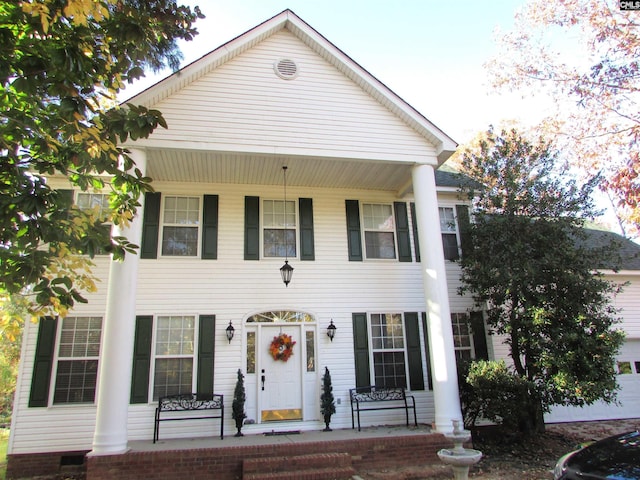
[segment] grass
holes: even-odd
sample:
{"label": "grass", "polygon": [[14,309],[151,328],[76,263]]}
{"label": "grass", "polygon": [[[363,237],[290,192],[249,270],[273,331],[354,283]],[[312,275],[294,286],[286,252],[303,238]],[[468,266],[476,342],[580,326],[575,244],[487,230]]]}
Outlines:
{"label": "grass", "polygon": [[0,480],[5,480],[6,470],[6,457],[8,442],[9,430],[2,428],[0,431]]}

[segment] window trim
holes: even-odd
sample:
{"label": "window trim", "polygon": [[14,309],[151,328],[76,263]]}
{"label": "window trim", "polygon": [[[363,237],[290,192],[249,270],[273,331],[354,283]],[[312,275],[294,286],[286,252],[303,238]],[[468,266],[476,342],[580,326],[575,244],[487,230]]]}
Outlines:
{"label": "window trim", "polygon": [[[438,212],[439,226],[441,237],[443,249],[443,255],[445,261],[453,262],[458,260],[461,256],[461,240],[460,229],[456,207],[455,205],[444,205],[438,204]],[[455,235],[457,251],[456,259],[449,259],[446,255],[444,237],[446,235]],[[454,231],[444,231],[442,228],[443,219],[442,218],[442,211],[446,209],[451,210],[453,217],[453,223]]]}
{"label": "window trim", "polygon": [[[202,246],[203,216],[204,206],[203,208],[204,199],[204,195],[194,195],[167,193],[161,194],[161,202],[159,215],[158,240],[158,254],[159,258],[168,259],[179,259],[183,260],[190,259],[200,259],[202,254]],[[197,229],[196,244],[196,250],[194,255],[167,255],[163,253],[164,231],[165,226],[172,227],[180,227],[193,228]],[[194,198],[198,199],[198,219],[196,225],[169,224],[165,223],[165,214],[166,202],[168,198]]]}
{"label": "window trim", "polygon": [[[466,360],[471,360],[476,358],[476,354],[474,338],[473,334],[471,330],[471,316],[469,312],[451,312],[450,315],[451,316],[452,334],[454,338],[454,354],[457,360],[462,360],[462,358],[458,356],[457,352],[462,351],[469,351],[470,357]],[[455,339],[456,333],[454,325],[454,317],[457,319],[465,319],[468,331],[467,335],[469,339],[469,347],[455,347]],[[456,324],[460,324],[457,321]]]}
{"label": "window trim", "polygon": [[[264,198],[260,197],[260,213],[259,217],[260,227],[260,259],[265,260],[275,260],[280,261],[286,258],[298,260],[300,256],[300,250],[299,246],[300,236],[299,199],[295,198],[289,199],[285,202],[292,204],[294,209],[293,215],[294,215],[295,224],[293,228],[287,224],[283,227],[267,227],[264,220],[266,211],[265,206],[265,202],[280,202],[284,203],[284,199]],[[295,255],[279,256],[265,256],[265,229],[283,230],[285,231],[290,230],[294,230],[294,239],[291,245],[295,250]],[[291,248],[290,247],[289,243],[287,243],[287,249]]]}
{"label": "window trim", "polygon": [[[388,202],[360,201],[359,204],[360,226],[361,225],[360,232],[362,244],[362,252],[364,260],[373,261],[381,261],[386,262],[395,261],[399,261],[397,230],[397,223],[396,214],[393,202]],[[393,240],[394,256],[389,258],[373,257],[369,257],[367,250],[366,232],[385,233],[391,233]],[[367,229],[365,225],[364,213],[365,205],[382,205],[390,208],[391,212],[391,217],[393,221],[393,227],[389,230]]]}
{"label": "window trim", "polygon": [[[184,312],[179,314],[157,314],[153,315],[151,346],[149,367],[148,398],[149,403],[155,403],[158,399],[154,399],[155,387],[156,360],[159,358],[173,359],[178,358],[192,358],[192,364],[191,393],[197,390],[198,371],[199,335],[200,320],[201,314]],[[159,320],[162,317],[191,317],[194,319],[193,330],[193,352],[190,354],[179,354],[167,356],[158,356],[157,351],[157,344]]]}
{"label": "window trim", "polygon": [[[370,385],[376,385],[376,375],[375,371],[376,365],[374,357],[375,353],[392,352],[398,352],[402,351],[404,363],[405,381],[405,389],[410,391],[410,375],[409,368],[408,347],[406,333],[405,312],[379,312],[367,312],[367,323],[368,339],[370,370]],[[389,315],[399,315],[401,320],[403,345],[402,349],[398,348],[374,348],[373,343],[373,330],[372,317],[375,315],[380,315],[384,316]]]}
{"label": "window trim", "polygon": [[[104,337],[104,317],[101,315],[94,315],[89,314],[85,315],[71,315],[57,321],[51,372],[49,380],[49,396],[47,405],[54,407],[72,407],[92,405],[97,405],[98,389],[100,382],[100,364]],[[96,384],[94,390],[94,400],[85,402],[55,402],[55,397],[58,380],[58,375],[59,363],[62,361],[83,361],[86,360],[94,360],[97,362],[96,373]],[[75,356],[65,357],[60,356],[60,351],[64,321],[68,319],[78,319],[81,318],[93,318],[100,319],[100,335],[99,348],[97,356]]]}

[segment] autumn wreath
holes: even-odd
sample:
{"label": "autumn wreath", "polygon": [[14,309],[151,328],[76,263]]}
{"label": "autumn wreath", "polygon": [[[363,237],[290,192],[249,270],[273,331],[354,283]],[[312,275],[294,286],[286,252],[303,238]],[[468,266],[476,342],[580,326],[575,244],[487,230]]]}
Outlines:
{"label": "autumn wreath", "polygon": [[288,335],[283,333],[275,337],[271,343],[269,350],[274,360],[281,360],[285,362],[288,360],[293,353],[293,346],[297,343],[291,339],[293,338]]}

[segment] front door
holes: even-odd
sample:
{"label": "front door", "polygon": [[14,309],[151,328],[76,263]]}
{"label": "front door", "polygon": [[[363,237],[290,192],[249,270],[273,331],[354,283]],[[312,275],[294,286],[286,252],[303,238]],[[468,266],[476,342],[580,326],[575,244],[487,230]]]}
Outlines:
{"label": "front door", "polygon": [[259,389],[261,417],[261,421],[299,420],[303,418],[302,411],[303,399],[302,388],[303,343],[301,339],[302,326],[298,324],[267,325],[263,324],[260,330],[260,336],[258,350],[261,356],[259,363],[260,369],[258,376],[260,382]]}

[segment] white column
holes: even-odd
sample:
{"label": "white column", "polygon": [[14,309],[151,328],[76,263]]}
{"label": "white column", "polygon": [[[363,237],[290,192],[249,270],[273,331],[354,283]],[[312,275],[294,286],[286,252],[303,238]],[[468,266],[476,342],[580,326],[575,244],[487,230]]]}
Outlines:
{"label": "white column", "polygon": [[445,267],[445,262],[442,244],[436,189],[434,168],[429,165],[416,165],[412,171],[413,187],[416,205],[416,213],[423,278],[423,284],[428,317],[427,322],[432,371],[436,429],[441,433],[453,431],[452,420],[462,420],[457,380],[457,373]]}
{"label": "white column", "polygon": [[[139,258],[137,254],[126,253],[124,261],[111,261],[107,291],[107,303],[103,329],[97,392],[98,397],[97,404],[96,424],[94,434],[92,455],[107,455],[127,452],[127,422],[130,394],[135,325],[137,277]],[[140,245],[142,229],[142,213],[144,198],[141,198],[137,214],[128,227],[114,226],[112,234],[116,236],[123,236],[133,243]],[[130,154],[138,169],[144,174],[146,167],[146,153],[141,150],[133,149]]]}

